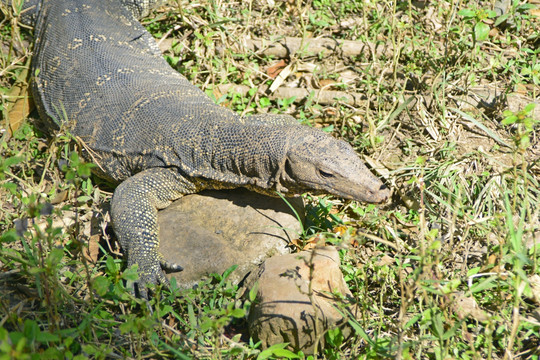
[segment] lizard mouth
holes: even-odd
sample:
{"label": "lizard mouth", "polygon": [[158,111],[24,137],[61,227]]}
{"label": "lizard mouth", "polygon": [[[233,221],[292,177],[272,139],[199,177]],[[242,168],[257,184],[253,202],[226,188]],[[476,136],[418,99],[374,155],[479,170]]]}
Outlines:
{"label": "lizard mouth", "polygon": [[330,186],[313,181],[304,180],[304,183],[314,190],[311,192],[319,194],[332,194],[346,199],[370,203],[383,203],[387,201],[390,196],[390,189],[377,178],[377,184],[373,184],[373,186],[366,186],[362,184],[354,184],[349,182],[340,185],[336,184]]}
{"label": "lizard mouth", "polygon": [[348,199],[360,201],[368,203],[383,203],[387,201],[390,196],[390,190],[381,182],[379,188],[373,190],[373,189],[362,188],[356,189],[350,189],[353,191],[344,193],[341,196]]}

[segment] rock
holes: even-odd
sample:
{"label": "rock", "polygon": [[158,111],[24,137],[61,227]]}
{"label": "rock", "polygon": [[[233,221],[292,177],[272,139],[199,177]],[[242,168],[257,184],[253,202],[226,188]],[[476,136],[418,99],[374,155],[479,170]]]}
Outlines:
{"label": "rock", "polygon": [[[346,297],[351,297],[352,295],[345,282],[339,267],[340,262],[337,250],[333,247],[324,247],[309,251],[273,257],[265,261],[258,273],[253,273],[247,281],[247,286],[251,286],[258,280],[258,291],[256,300],[251,308],[248,320],[250,333],[252,337],[261,341],[263,348],[279,343],[288,342],[291,350],[297,351],[301,350],[306,354],[313,354],[317,340],[319,350],[324,346],[324,331],[346,324],[346,321],[334,307],[338,303],[329,293],[337,292]],[[308,295],[309,291],[310,263],[313,264],[312,281],[313,303]],[[344,326],[341,331],[346,338],[351,333],[350,328]],[[318,310],[315,317],[315,306]]]}
{"label": "rock", "polygon": [[[232,273],[230,279],[236,282],[240,281],[250,271],[257,268],[267,257],[277,254],[289,253],[287,245],[291,240],[297,238],[301,230],[300,223],[289,207],[282,199],[265,196],[243,189],[221,191],[207,191],[182,197],[158,214],[158,222],[160,229],[160,250],[166,260],[180,264],[185,268],[182,272],[169,274],[177,279],[177,284],[184,288],[191,287],[211,273],[222,273],[233,265],[238,265],[236,271]],[[287,199],[296,209],[299,214],[304,214],[302,198]]]}

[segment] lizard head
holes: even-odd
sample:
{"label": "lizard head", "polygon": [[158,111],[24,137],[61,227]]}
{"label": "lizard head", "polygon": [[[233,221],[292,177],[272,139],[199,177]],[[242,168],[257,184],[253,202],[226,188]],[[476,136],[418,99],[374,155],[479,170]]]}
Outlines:
{"label": "lizard head", "polygon": [[389,189],[376,177],[370,171],[361,160],[352,147],[344,141],[335,139],[319,130],[311,129],[296,138],[287,151],[284,167],[283,186],[297,193],[308,191],[317,194],[332,194],[348,199],[372,203],[386,202],[390,194]]}

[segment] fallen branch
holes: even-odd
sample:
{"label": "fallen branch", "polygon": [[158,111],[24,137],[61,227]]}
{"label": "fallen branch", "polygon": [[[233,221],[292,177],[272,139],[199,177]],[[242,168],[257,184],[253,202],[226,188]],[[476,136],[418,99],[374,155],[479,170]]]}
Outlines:
{"label": "fallen branch", "polygon": [[451,99],[456,101],[462,111],[473,111],[481,108],[491,110],[503,110],[507,109],[513,112],[517,112],[523,109],[527,105],[533,102],[537,104],[536,108],[532,111],[531,117],[540,122],[540,101],[518,92],[507,93],[503,88],[498,87],[495,85],[479,85],[469,89],[466,95],[453,96],[449,96]]}
{"label": "fallen branch", "polygon": [[[367,99],[365,95],[359,93],[328,90],[311,90],[304,88],[296,88],[280,87],[271,94],[267,95],[270,99],[286,99],[295,97],[294,103],[298,103],[307,99],[313,91],[313,101],[319,104],[326,105],[334,104],[339,102],[353,106],[359,106],[366,105]],[[231,91],[245,96],[251,88],[245,85],[226,84],[224,85],[220,85],[216,88],[221,94],[225,94]],[[260,86],[258,90],[258,94],[266,94],[268,87],[266,86]]]}
{"label": "fallen branch", "polygon": [[304,39],[303,44],[301,38],[290,37],[286,37],[276,40],[254,39],[245,39],[243,43],[244,49],[250,50],[260,55],[273,56],[279,58],[286,58],[296,54],[307,56],[327,56],[331,54],[338,54],[350,57],[363,55],[367,57],[373,55],[380,57],[381,55],[392,56],[393,50],[385,43],[376,44],[358,41],[332,39],[328,38],[312,38]]}
{"label": "fallen branch", "polygon": [[[470,90],[468,94],[448,97],[456,102],[462,111],[474,111],[483,108],[491,109],[493,110],[499,107],[507,108],[515,112],[520,110],[525,107],[528,103],[535,102],[539,105],[533,110],[532,117],[537,120],[540,120],[540,103],[526,96],[516,93],[505,94],[501,89],[491,88],[480,86]],[[267,94],[268,87],[265,85],[258,87],[258,93],[267,96],[271,99],[287,99],[295,96],[294,103],[299,103],[308,99],[313,91],[313,102],[323,105],[331,105],[339,103],[357,107],[365,107],[367,104],[367,97],[362,93],[331,90],[279,87],[271,94]],[[222,94],[226,94],[230,91],[246,96],[251,87],[245,85],[226,84],[217,86],[217,90]],[[430,98],[430,94],[424,94],[424,98]],[[410,106],[415,105],[412,102]]]}

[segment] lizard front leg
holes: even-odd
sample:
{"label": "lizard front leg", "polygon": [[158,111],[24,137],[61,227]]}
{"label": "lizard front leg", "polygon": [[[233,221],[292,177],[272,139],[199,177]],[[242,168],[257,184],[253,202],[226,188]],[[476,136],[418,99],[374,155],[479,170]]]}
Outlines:
{"label": "lizard front leg", "polygon": [[157,211],[168,206],[173,201],[188,193],[192,193],[198,190],[195,184],[181,176],[176,170],[167,168],[150,168],[127,179],[118,186],[113,195],[111,207],[111,213],[114,230],[127,257],[128,267],[137,264],[139,277],[138,283],[128,285],[132,287],[136,284],[140,296],[147,299],[147,284],[169,284],[163,270],[178,271],[183,270],[180,265],[167,262],[158,251],[159,245],[157,215]]}

